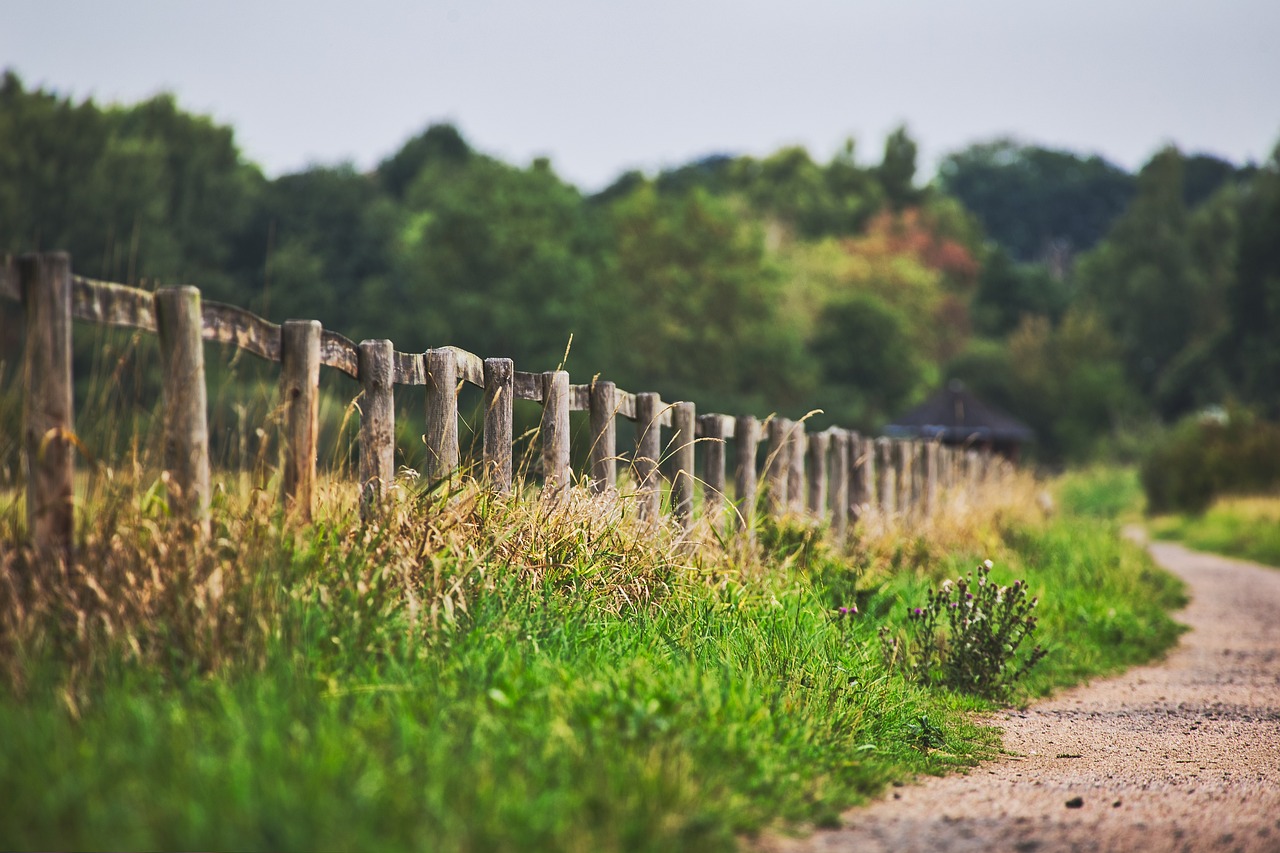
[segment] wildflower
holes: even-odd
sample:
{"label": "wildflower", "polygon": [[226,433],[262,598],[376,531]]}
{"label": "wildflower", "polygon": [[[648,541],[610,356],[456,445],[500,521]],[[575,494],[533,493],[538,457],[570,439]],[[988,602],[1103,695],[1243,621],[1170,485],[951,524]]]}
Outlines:
{"label": "wildflower", "polygon": [[993,568],[993,560],[989,559],[984,560],[982,565],[989,570]]}

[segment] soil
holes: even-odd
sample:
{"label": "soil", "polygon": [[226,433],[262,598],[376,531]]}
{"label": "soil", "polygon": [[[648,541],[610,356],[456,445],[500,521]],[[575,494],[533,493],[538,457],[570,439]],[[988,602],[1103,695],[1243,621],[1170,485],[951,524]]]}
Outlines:
{"label": "soil", "polygon": [[805,838],[768,837],[758,840],[763,851],[1037,851],[1280,851],[1280,570],[1194,552],[1169,543],[1149,545],[1156,562],[1185,580],[1192,601],[1178,616],[1191,629],[1164,661],[1074,689],[1023,710],[1002,712],[991,721],[1004,730],[1005,757],[958,776],[925,779],[920,784],[891,789],[878,802],[846,812],[841,829],[817,832]]}

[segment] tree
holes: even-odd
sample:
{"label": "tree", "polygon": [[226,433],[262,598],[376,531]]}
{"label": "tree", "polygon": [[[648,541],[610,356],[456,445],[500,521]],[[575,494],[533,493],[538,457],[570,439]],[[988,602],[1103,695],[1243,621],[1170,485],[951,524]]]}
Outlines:
{"label": "tree", "polygon": [[1244,399],[1259,404],[1272,416],[1280,415],[1280,328],[1280,208],[1280,144],[1277,144],[1268,163],[1257,172],[1250,184],[1242,190],[1238,246],[1235,262],[1235,276],[1227,295],[1231,334],[1223,340],[1222,349],[1236,388]]}
{"label": "tree", "polygon": [[899,211],[914,203],[920,198],[913,184],[916,170],[917,145],[910,137],[905,126],[900,126],[886,138],[882,162],[876,170],[876,174],[891,208]]}
{"label": "tree", "polygon": [[1169,383],[1171,373],[1190,348],[1201,348],[1223,331],[1225,324],[1225,300],[1235,224],[1229,198],[1192,215],[1184,201],[1184,159],[1176,149],[1166,148],[1153,157],[1140,172],[1136,198],[1105,240],[1078,264],[1077,284],[1082,294],[1098,308],[1118,343],[1130,382],[1166,416],[1177,416],[1188,404],[1188,396]]}
{"label": "tree", "polygon": [[978,217],[989,236],[1017,261],[1041,260],[1056,252],[1076,253],[1091,248],[1108,232],[1113,222],[1123,213],[1135,191],[1134,177],[1100,157],[1081,157],[1074,153],[1020,144],[1007,138],[970,146],[943,159],[939,167],[938,184],[942,191],[957,198]]}

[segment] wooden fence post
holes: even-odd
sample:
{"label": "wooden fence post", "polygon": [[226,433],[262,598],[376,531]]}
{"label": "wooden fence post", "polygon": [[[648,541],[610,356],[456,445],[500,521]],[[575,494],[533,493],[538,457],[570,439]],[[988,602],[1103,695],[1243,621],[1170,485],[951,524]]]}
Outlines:
{"label": "wooden fence post", "polygon": [[808,468],[809,472],[808,495],[808,511],[815,519],[824,520],[827,502],[827,461],[830,439],[829,433],[814,433],[808,437]]}
{"label": "wooden fence post", "polygon": [[617,473],[616,426],[617,403],[616,384],[610,381],[596,380],[590,388],[589,401],[589,410],[591,441],[589,456],[591,490],[598,495],[616,488]]}
{"label": "wooden fence post", "polygon": [[864,438],[856,431],[850,431],[849,463],[850,467],[849,483],[850,495],[850,524],[856,524],[870,508],[874,500],[872,492],[875,481],[875,465],[872,441]]}
{"label": "wooden fence post", "polygon": [[514,362],[507,358],[486,358],[484,363],[483,470],[483,476],[489,488],[500,494],[508,494],[512,488],[513,474],[513,430]]}
{"label": "wooden fence post", "polygon": [[174,488],[169,496],[171,511],[195,522],[202,532],[207,532],[211,484],[207,414],[207,391],[205,375],[200,291],[194,286],[162,287],[155,292],[154,301],[164,375],[163,382],[163,464]]}
{"label": "wooden fence post", "polygon": [[850,505],[850,472],[849,455],[852,436],[847,430],[837,429],[830,434],[832,443],[831,474],[831,493],[830,506],[832,531],[837,543],[843,543],[846,537]]}
{"label": "wooden fence post", "polygon": [[432,485],[453,476],[458,466],[459,458],[457,427],[457,391],[458,373],[455,353],[449,348],[427,350],[424,356],[427,392],[426,399],[426,476],[428,483]]}
{"label": "wooden fence post", "polygon": [[321,323],[313,320],[286,320],[281,328],[281,393],[285,409],[286,441],[283,480],[283,494],[287,511],[295,513],[302,523],[312,521],[317,459]]}
{"label": "wooden fence post", "polygon": [[660,514],[661,498],[659,463],[661,451],[661,416],[662,402],[659,394],[652,392],[640,392],[635,395],[635,410],[637,429],[636,453],[633,461],[639,500],[638,512],[641,520],[656,522]]}
{"label": "wooden fence post", "polygon": [[550,371],[542,373],[543,391],[543,408],[541,422],[541,437],[544,473],[544,490],[558,498],[564,496],[570,483],[569,374],[565,371]]}
{"label": "wooden fence post", "polygon": [[748,415],[736,417],[734,431],[736,459],[735,484],[735,496],[738,506],[737,516],[739,529],[753,532],[757,498],[757,478],[756,463],[757,451],[760,435],[760,425],[756,417]]}
{"label": "wooden fence post", "polygon": [[692,527],[693,520],[696,426],[696,407],[694,402],[682,401],[674,404],[672,413],[673,435],[671,441],[673,466],[672,485],[672,511],[686,531]]}
{"label": "wooden fence post", "polygon": [[394,350],[392,341],[384,340],[362,340],[358,350],[358,371],[363,393],[360,409],[359,450],[359,471],[360,511],[362,519],[369,520],[375,516],[386,497],[394,480],[395,425],[393,369]]}
{"label": "wooden fence post", "polygon": [[725,432],[725,415],[711,414],[698,417],[704,444],[703,454],[704,460],[704,469],[703,482],[704,486],[703,513],[718,533],[722,530],[722,519],[726,473]]}
{"label": "wooden fence post", "polygon": [[805,489],[806,479],[805,460],[808,447],[804,421],[797,421],[792,423],[787,445],[790,453],[790,461],[788,469],[787,502],[791,511],[798,515],[803,514],[805,510],[806,496]]}
{"label": "wooden fence post", "polygon": [[768,442],[766,452],[766,491],[767,509],[770,515],[779,517],[788,509],[788,497],[789,471],[791,460],[789,441],[791,422],[787,418],[775,417],[768,423]]}
{"label": "wooden fence post", "polygon": [[922,510],[924,516],[931,517],[939,511],[939,474],[940,446],[937,441],[929,440],[923,447],[923,483]]}
{"label": "wooden fence post", "polygon": [[52,554],[70,554],[74,540],[74,501],[73,492],[74,462],[72,438],[74,423],[71,345],[71,273],[69,256],[62,252],[24,255],[18,260],[18,273],[26,324],[24,362],[23,443],[27,477],[26,503],[28,534],[37,549]]}
{"label": "wooden fence post", "polygon": [[877,475],[877,502],[881,513],[887,517],[892,515],[896,510],[895,495],[896,491],[895,473],[893,459],[893,445],[891,439],[884,437],[875,439],[875,444]]}

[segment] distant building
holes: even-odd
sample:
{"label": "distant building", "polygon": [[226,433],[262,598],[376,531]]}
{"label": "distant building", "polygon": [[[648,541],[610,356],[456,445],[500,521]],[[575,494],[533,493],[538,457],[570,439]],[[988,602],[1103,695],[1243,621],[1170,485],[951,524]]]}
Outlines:
{"label": "distant building", "polygon": [[885,427],[884,432],[888,437],[939,440],[945,445],[990,450],[1016,462],[1020,458],[1021,445],[1034,440],[1034,433],[1028,426],[995,407],[980,400],[965,389],[962,383],[954,380],[923,403],[897,418]]}

